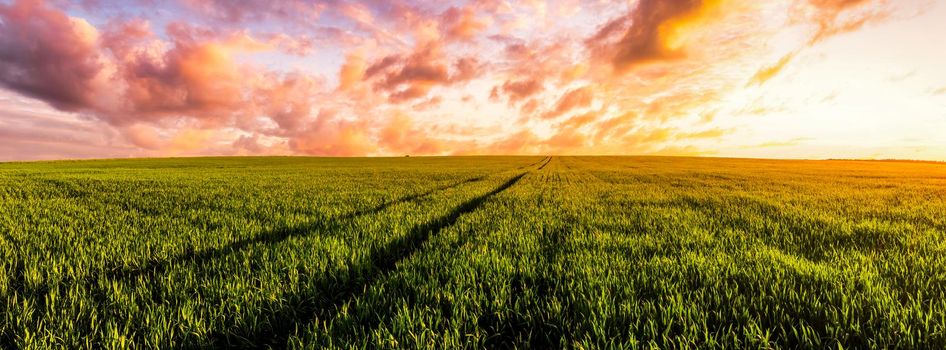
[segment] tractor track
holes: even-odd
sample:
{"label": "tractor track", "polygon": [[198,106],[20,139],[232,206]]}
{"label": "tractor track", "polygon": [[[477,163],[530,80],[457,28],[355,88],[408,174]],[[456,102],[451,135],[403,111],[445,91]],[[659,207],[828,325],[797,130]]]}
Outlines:
{"label": "tractor track", "polygon": [[550,156],[546,159],[545,163],[540,166],[539,166],[538,170],[541,170],[546,166],[552,161],[552,157]]}
{"label": "tractor track", "polygon": [[[230,329],[227,334],[218,333],[211,336],[214,345],[223,345],[227,347],[284,347],[290,337],[315,320],[327,320],[333,318],[343,306],[364,295],[375,282],[383,279],[395,271],[398,264],[416,254],[429,239],[455,224],[461,216],[476,210],[492,197],[507,190],[516,184],[529,172],[527,171],[512,177],[499,186],[486,193],[466,201],[455,207],[445,215],[430,221],[416,225],[409,230],[408,234],[398,238],[385,246],[372,251],[368,258],[356,265],[345,267],[343,272],[325,274],[320,278],[307,281],[299,281],[301,285],[311,284],[317,287],[311,295],[298,295],[292,298],[293,302],[269,309],[275,311],[269,320],[279,324],[271,324],[262,329]],[[339,280],[338,275],[345,276],[345,270],[350,277],[346,280]]]}
{"label": "tractor track", "polygon": [[[444,215],[412,227],[407,234],[371,251],[361,262],[322,274],[302,277],[298,284],[304,292],[262,308],[270,311],[259,316],[270,321],[255,325],[233,324],[215,331],[199,343],[215,346],[257,348],[261,346],[284,347],[291,336],[315,319],[328,319],[336,316],[341,307],[362,296],[373,283],[396,271],[398,264],[416,254],[429,239],[455,224],[463,215],[477,210],[490,198],[509,189],[530,173],[543,168],[552,160],[550,156],[526,167],[541,166],[517,174],[490,191],[461,203]],[[188,252],[168,259],[151,261],[137,267],[107,266],[82,278],[66,281],[56,286],[39,285],[27,288],[24,276],[25,262],[19,260],[14,266],[12,287],[30,300],[43,301],[52,288],[62,288],[77,284],[86,286],[95,303],[105,308],[111,302],[107,281],[123,281],[160,276],[173,267],[184,264],[195,264],[199,273],[213,273],[202,268],[208,263],[243,251],[253,246],[277,244],[291,238],[305,236],[318,232],[331,232],[347,221],[378,213],[394,206],[419,200],[437,193],[487,179],[484,175],[433,188],[426,191],[397,198],[372,207],[302,225],[286,227],[262,233],[252,237],[232,242],[222,247]],[[12,344],[16,330],[8,330],[0,334],[0,344],[7,345]],[[46,312],[36,312],[34,321],[41,319]],[[4,238],[16,243],[14,239],[5,232]]]}
{"label": "tractor track", "polygon": [[[24,297],[33,300],[39,304],[38,310],[44,310],[45,299],[51,288],[61,288],[76,284],[87,286],[92,299],[103,308],[110,303],[108,288],[100,283],[104,281],[131,280],[141,277],[150,278],[164,274],[172,267],[182,264],[194,263],[201,271],[209,262],[231,255],[260,244],[276,244],[291,238],[305,236],[317,232],[332,231],[343,223],[365,216],[375,214],[395,205],[411,202],[451,189],[467,184],[481,181],[488,177],[484,175],[433,188],[426,191],[405,196],[385,202],[370,208],[358,210],[332,218],[327,218],[308,224],[286,227],[266,232],[253,237],[232,242],[222,247],[188,252],[169,259],[152,261],[140,266],[131,268],[115,267],[105,267],[98,273],[91,273],[83,278],[67,280],[57,286],[41,285],[27,286],[25,276],[26,262],[19,258],[14,262],[10,286]],[[8,344],[13,344],[15,336],[9,328],[0,334],[0,348],[4,348]],[[11,242],[15,247],[20,246],[19,242],[7,232],[3,232],[2,238]],[[43,318],[45,312],[39,311],[33,314],[34,323]],[[153,300],[159,304],[166,300]]]}
{"label": "tractor track", "polygon": [[171,266],[181,263],[192,262],[202,265],[207,261],[216,259],[236,253],[256,244],[275,244],[294,237],[307,235],[320,230],[337,226],[340,222],[353,220],[363,216],[375,214],[395,205],[414,201],[451,189],[467,184],[484,180],[486,176],[479,176],[444,186],[437,187],[427,191],[406,196],[380,204],[371,208],[358,210],[333,218],[328,218],[309,224],[287,227],[260,234],[251,238],[235,241],[225,246],[218,248],[213,248],[198,252],[189,252],[168,260],[155,261],[140,267],[127,269],[117,268],[105,268],[107,279],[127,279],[146,274],[160,274]]}

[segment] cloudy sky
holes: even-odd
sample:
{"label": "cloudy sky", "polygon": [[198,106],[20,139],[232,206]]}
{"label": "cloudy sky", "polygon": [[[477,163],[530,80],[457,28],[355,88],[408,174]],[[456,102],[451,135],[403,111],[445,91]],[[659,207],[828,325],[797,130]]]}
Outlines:
{"label": "cloudy sky", "polygon": [[408,0],[77,0],[0,0],[0,160],[213,155],[303,155],[354,156],[484,154],[646,154],[794,158],[898,158],[946,160],[946,0],[522,0],[424,1]]}

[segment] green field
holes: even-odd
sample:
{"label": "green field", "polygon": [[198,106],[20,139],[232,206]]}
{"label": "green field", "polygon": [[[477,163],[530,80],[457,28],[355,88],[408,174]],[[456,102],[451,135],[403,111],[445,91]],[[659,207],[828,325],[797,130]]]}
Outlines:
{"label": "green field", "polygon": [[246,347],[415,348],[469,347],[598,348],[770,347],[783,348],[946,347],[946,165],[902,162],[792,161],[646,157],[554,157],[336,158],[217,158],[3,163],[0,171],[0,348]]}

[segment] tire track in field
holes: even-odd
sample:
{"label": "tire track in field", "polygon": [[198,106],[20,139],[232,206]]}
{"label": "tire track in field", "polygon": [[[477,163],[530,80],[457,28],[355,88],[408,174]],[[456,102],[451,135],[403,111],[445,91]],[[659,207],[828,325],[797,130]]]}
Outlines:
{"label": "tire track in field", "polygon": [[[487,175],[471,178],[448,185],[436,187],[420,193],[416,193],[385,202],[371,208],[356,210],[340,216],[326,218],[317,222],[291,227],[285,227],[265,232],[253,237],[233,242],[223,247],[207,249],[199,252],[191,251],[166,260],[150,261],[141,266],[130,268],[112,266],[101,269],[99,273],[92,273],[83,278],[71,281],[85,286],[93,302],[100,307],[107,307],[110,303],[110,284],[103,285],[102,282],[130,280],[141,276],[152,279],[178,264],[196,262],[199,274],[202,266],[213,260],[237,253],[251,246],[262,244],[275,244],[293,237],[308,235],[318,230],[329,229],[340,226],[344,222],[368,215],[375,214],[395,205],[415,201],[431,195],[467,184],[484,180]],[[45,316],[44,300],[49,288],[44,285],[34,286],[27,290],[25,280],[25,262],[18,258],[12,272],[13,276],[8,285],[11,290],[21,293],[25,298],[38,302],[40,306],[33,315],[33,326]],[[5,329],[0,335],[0,345],[13,344],[15,330]],[[17,241],[5,231],[3,236],[18,246]],[[159,296],[155,302],[161,303],[166,302]],[[522,173],[515,179],[517,180],[526,174]],[[334,283],[327,280],[329,286]],[[322,277],[327,279],[336,277]]]}
{"label": "tire track in field", "polygon": [[[337,227],[343,222],[380,212],[394,205],[414,201],[440,192],[485,179],[486,175],[471,178],[451,184],[430,189],[426,191],[405,196],[385,202],[371,208],[358,210],[333,218],[327,218],[314,223],[283,228],[262,233],[254,237],[233,242],[223,247],[209,249],[198,252],[191,251],[170,259],[150,262],[136,268],[105,268],[101,271],[107,281],[132,279],[140,276],[153,277],[166,272],[169,268],[178,264],[192,262],[196,263],[198,268],[213,260],[237,253],[252,246],[260,244],[275,244],[293,237],[308,235],[318,230]],[[11,277],[8,283],[8,288],[19,293],[24,298],[36,302],[38,306],[33,314],[31,325],[37,324],[45,315],[45,299],[51,288],[61,288],[72,284],[66,281],[53,287],[43,284],[27,288],[25,277],[26,261],[18,257],[14,263]],[[88,286],[89,296],[101,308],[109,304],[109,288],[100,284],[99,274],[92,273],[84,278],[71,281],[72,283]],[[0,349],[9,344],[14,344],[16,329],[6,329],[0,335]],[[20,247],[19,241],[4,231],[2,237],[12,243],[14,247]]]}
{"label": "tire track in field", "polygon": [[539,167],[538,170],[541,170],[546,166],[552,161],[552,157],[550,155],[546,160],[546,162]]}
{"label": "tire track in field", "polygon": [[[476,210],[486,201],[496,195],[505,191],[520,181],[529,172],[527,171],[513,177],[491,191],[462,203],[443,216],[412,227],[407,234],[395,239],[390,243],[371,252],[368,257],[360,264],[348,267],[335,273],[326,274],[312,283],[317,286],[318,300],[306,295],[295,296],[295,302],[280,307],[270,319],[280,324],[271,324],[264,329],[243,329],[224,334],[217,333],[211,336],[212,342],[215,346],[220,345],[246,347],[285,347],[290,336],[299,331],[316,319],[326,320],[336,316],[339,309],[364,295],[372,284],[396,270],[398,263],[413,256],[433,236],[456,223],[462,215]],[[346,280],[339,281],[338,275],[344,275],[353,271],[357,274]],[[304,279],[300,284],[307,284]],[[238,345],[231,342],[238,341]]]}
{"label": "tire track in field", "polygon": [[143,275],[151,275],[160,274],[175,264],[187,262],[195,262],[199,265],[203,265],[208,261],[224,257],[238,252],[258,244],[275,244],[286,240],[290,238],[307,235],[317,230],[336,227],[342,222],[356,219],[363,216],[375,214],[395,205],[413,201],[430,196],[437,193],[475,182],[482,181],[487,176],[479,176],[448,185],[438,187],[422,192],[401,197],[397,199],[388,201],[371,208],[358,210],[336,217],[318,221],[313,223],[282,228],[262,233],[253,237],[235,241],[223,247],[206,249],[200,252],[190,252],[171,259],[151,262],[139,267],[128,269],[106,269],[106,278],[111,279],[128,279]]}
{"label": "tire track in field", "polygon": [[527,168],[535,166],[552,157],[546,157],[534,163],[527,165],[522,166],[517,168],[517,170],[521,170]]}

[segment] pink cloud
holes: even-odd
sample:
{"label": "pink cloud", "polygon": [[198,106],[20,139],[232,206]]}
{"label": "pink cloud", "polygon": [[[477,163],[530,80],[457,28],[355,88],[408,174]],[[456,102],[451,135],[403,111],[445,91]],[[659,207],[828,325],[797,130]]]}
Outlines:
{"label": "pink cloud", "polygon": [[238,150],[243,150],[251,154],[260,154],[266,152],[266,147],[265,147],[259,143],[259,134],[255,134],[251,136],[241,136],[233,143],[233,147]]}
{"label": "pink cloud", "polygon": [[507,95],[511,101],[519,101],[529,97],[539,92],[543,89],[543,85],[542,81],[534,79],[523,79],[525,80],[513,81],[506,81],[501,87],[501,91]]}
{"label": "pink cloud", "polygon": [[449,58],[444,52],[444,48],[441,43],[430,43],[417,49],[408,56],[398,55],[389,55],[368,66],[363,75],[365,79],[374,81],[375,91],[388,93],[391,101],[397,103],[408,101],[427,96],[428,92],[436,86],[448,86],[470,80],[478,76],[482,66],[476,58],[470,57],[462,57],[455,60],[451,66]]}
{"label": "pink cloud", "polygon": [[41,0],[16,1],[9,5],[0,4],[0,76],[0,84],[9,89],[43,100],[60,109],[73,111],[91,107],[96,104],[96,91],[105,87],[102,80],[104,66],[97,47],[98,33],[89,23],[81,19],[70,17],[59,11],[47,8]]}
{"label": "pink cloud", "polygon": [[232,23],[238,23],[271,19],[282,21],[290,21],[301,24],[314,22],[327,6],[326,3],[301,0],[281,0],[277,1],[263,0],[243,0],[239,1],[219,0],[180,0],[188,7],[214,19]]}

